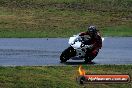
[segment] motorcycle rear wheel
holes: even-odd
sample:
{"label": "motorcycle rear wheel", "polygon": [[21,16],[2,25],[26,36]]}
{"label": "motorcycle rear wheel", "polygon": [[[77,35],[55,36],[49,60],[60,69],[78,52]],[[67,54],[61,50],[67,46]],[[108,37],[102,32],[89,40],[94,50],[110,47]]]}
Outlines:
{"label": "motorcycle rear wheel", "polygon": [[87,63],[91,62],[98,54],[99,50],[98,51],[95,55],[91,56],[88,56],[87,53],[84,60],[86,60],[83,62]]}
{"label": "motorcycle rear wheel", "polygon": [[84,61],[85,60],[84,62],[87,63],[91,62],[94,58],[95,57],[85,57]]}

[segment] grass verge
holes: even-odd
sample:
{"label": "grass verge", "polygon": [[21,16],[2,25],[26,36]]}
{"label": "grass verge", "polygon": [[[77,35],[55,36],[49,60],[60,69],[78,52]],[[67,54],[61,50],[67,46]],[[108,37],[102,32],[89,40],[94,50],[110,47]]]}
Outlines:
{"label": "grass verge", "polygon": [[104,36],[132,36],[132,18],[131,13],[132,15],[132,9],[131,4],[132,6],[132,1],[130,0],[78,0],[5,0],[0,0],[0,36],[1,38],[6,37],[12,38],[14,37],[18,38],[25,37],[23,38],[29,37],[33,38],[34,37],[68,37],[74,34],[84,31],[86,31],[88,25],[96,25],[101,31]]}
{"label": "grass verge", "polygon": [[[54,66],[45,66],[29,67],[25,66],[21,67],[22,66],[18,66],[16,67],[0,67],[0,87],[3,88],[84,88],[82,87],[86,86],[86,88],[132,88],[132,82],[123,84],[88,84],[83,86],[78,84],[77,84],[76,80],[75,80],[77,76],[79,76],[78,70],[78,66]],[[85,65],[83,66],[86,71],[87,74],[129,74],[131,77],[132,75],[132,65],[91,65],[87,66]]]}

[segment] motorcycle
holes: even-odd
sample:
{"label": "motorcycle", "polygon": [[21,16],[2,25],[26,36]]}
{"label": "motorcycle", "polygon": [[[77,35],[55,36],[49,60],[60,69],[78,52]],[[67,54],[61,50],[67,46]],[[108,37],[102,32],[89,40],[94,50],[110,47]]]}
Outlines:
{"label": "motorcycle", "polygon": [[[61,53],[60,58],[61,63],[65,62],[70,59],[77,60],[85,60],[86,63],[90,62],[96,57],[98,53],[94,56],[90,56],[86,54],[88,52],[88,48],[90,50],[91,49],[93,45],[84,45],[83,43],[84,39],[80,36],[79,37],[79,33],[78,35],[73,35],[73,36],[69,38],[69,42],[68,42],[70,46],[67,48]],[[104,38],[101,39],[104,40]],[[75,59],[76,58],[78,59]]]}

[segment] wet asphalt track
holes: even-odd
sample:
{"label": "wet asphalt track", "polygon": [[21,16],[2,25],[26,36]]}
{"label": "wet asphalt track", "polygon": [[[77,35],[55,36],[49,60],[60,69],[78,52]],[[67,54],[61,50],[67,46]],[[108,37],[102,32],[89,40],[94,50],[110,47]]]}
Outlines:
{"label": "wet asphalt track", "polygon": [[[59,38],[61,39],[53,38],[14,38],[0,38],[0,66],[21,66],[25,65],[27,66],[53,65],[77,65],[84,64],[84,61],[82,60],[77,61],[69,60],[64,64],[60,63],[59,57],[62,51],[69,46],[67,42],[68,42],[68,39],[66,38]],[[110,37],[105,39],[103,43],[103,47],[98,55],[93,61],[94,62],[89,64],[132,64],[132,37]]]}

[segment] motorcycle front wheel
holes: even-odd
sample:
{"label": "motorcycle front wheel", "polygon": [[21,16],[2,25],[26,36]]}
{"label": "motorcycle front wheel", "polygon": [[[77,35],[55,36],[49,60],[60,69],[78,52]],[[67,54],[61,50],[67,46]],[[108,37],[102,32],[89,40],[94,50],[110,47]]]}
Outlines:
{"label": "motorcycle front wheel", "polygon": [[61,63],[65,62],[70,59],[70,58],[75,56],[76,54],[75,49],[74,51],[73,47],[69,46],[71,47],[69,47],[63,51],[61,55],[60,54],[60,59]]}

